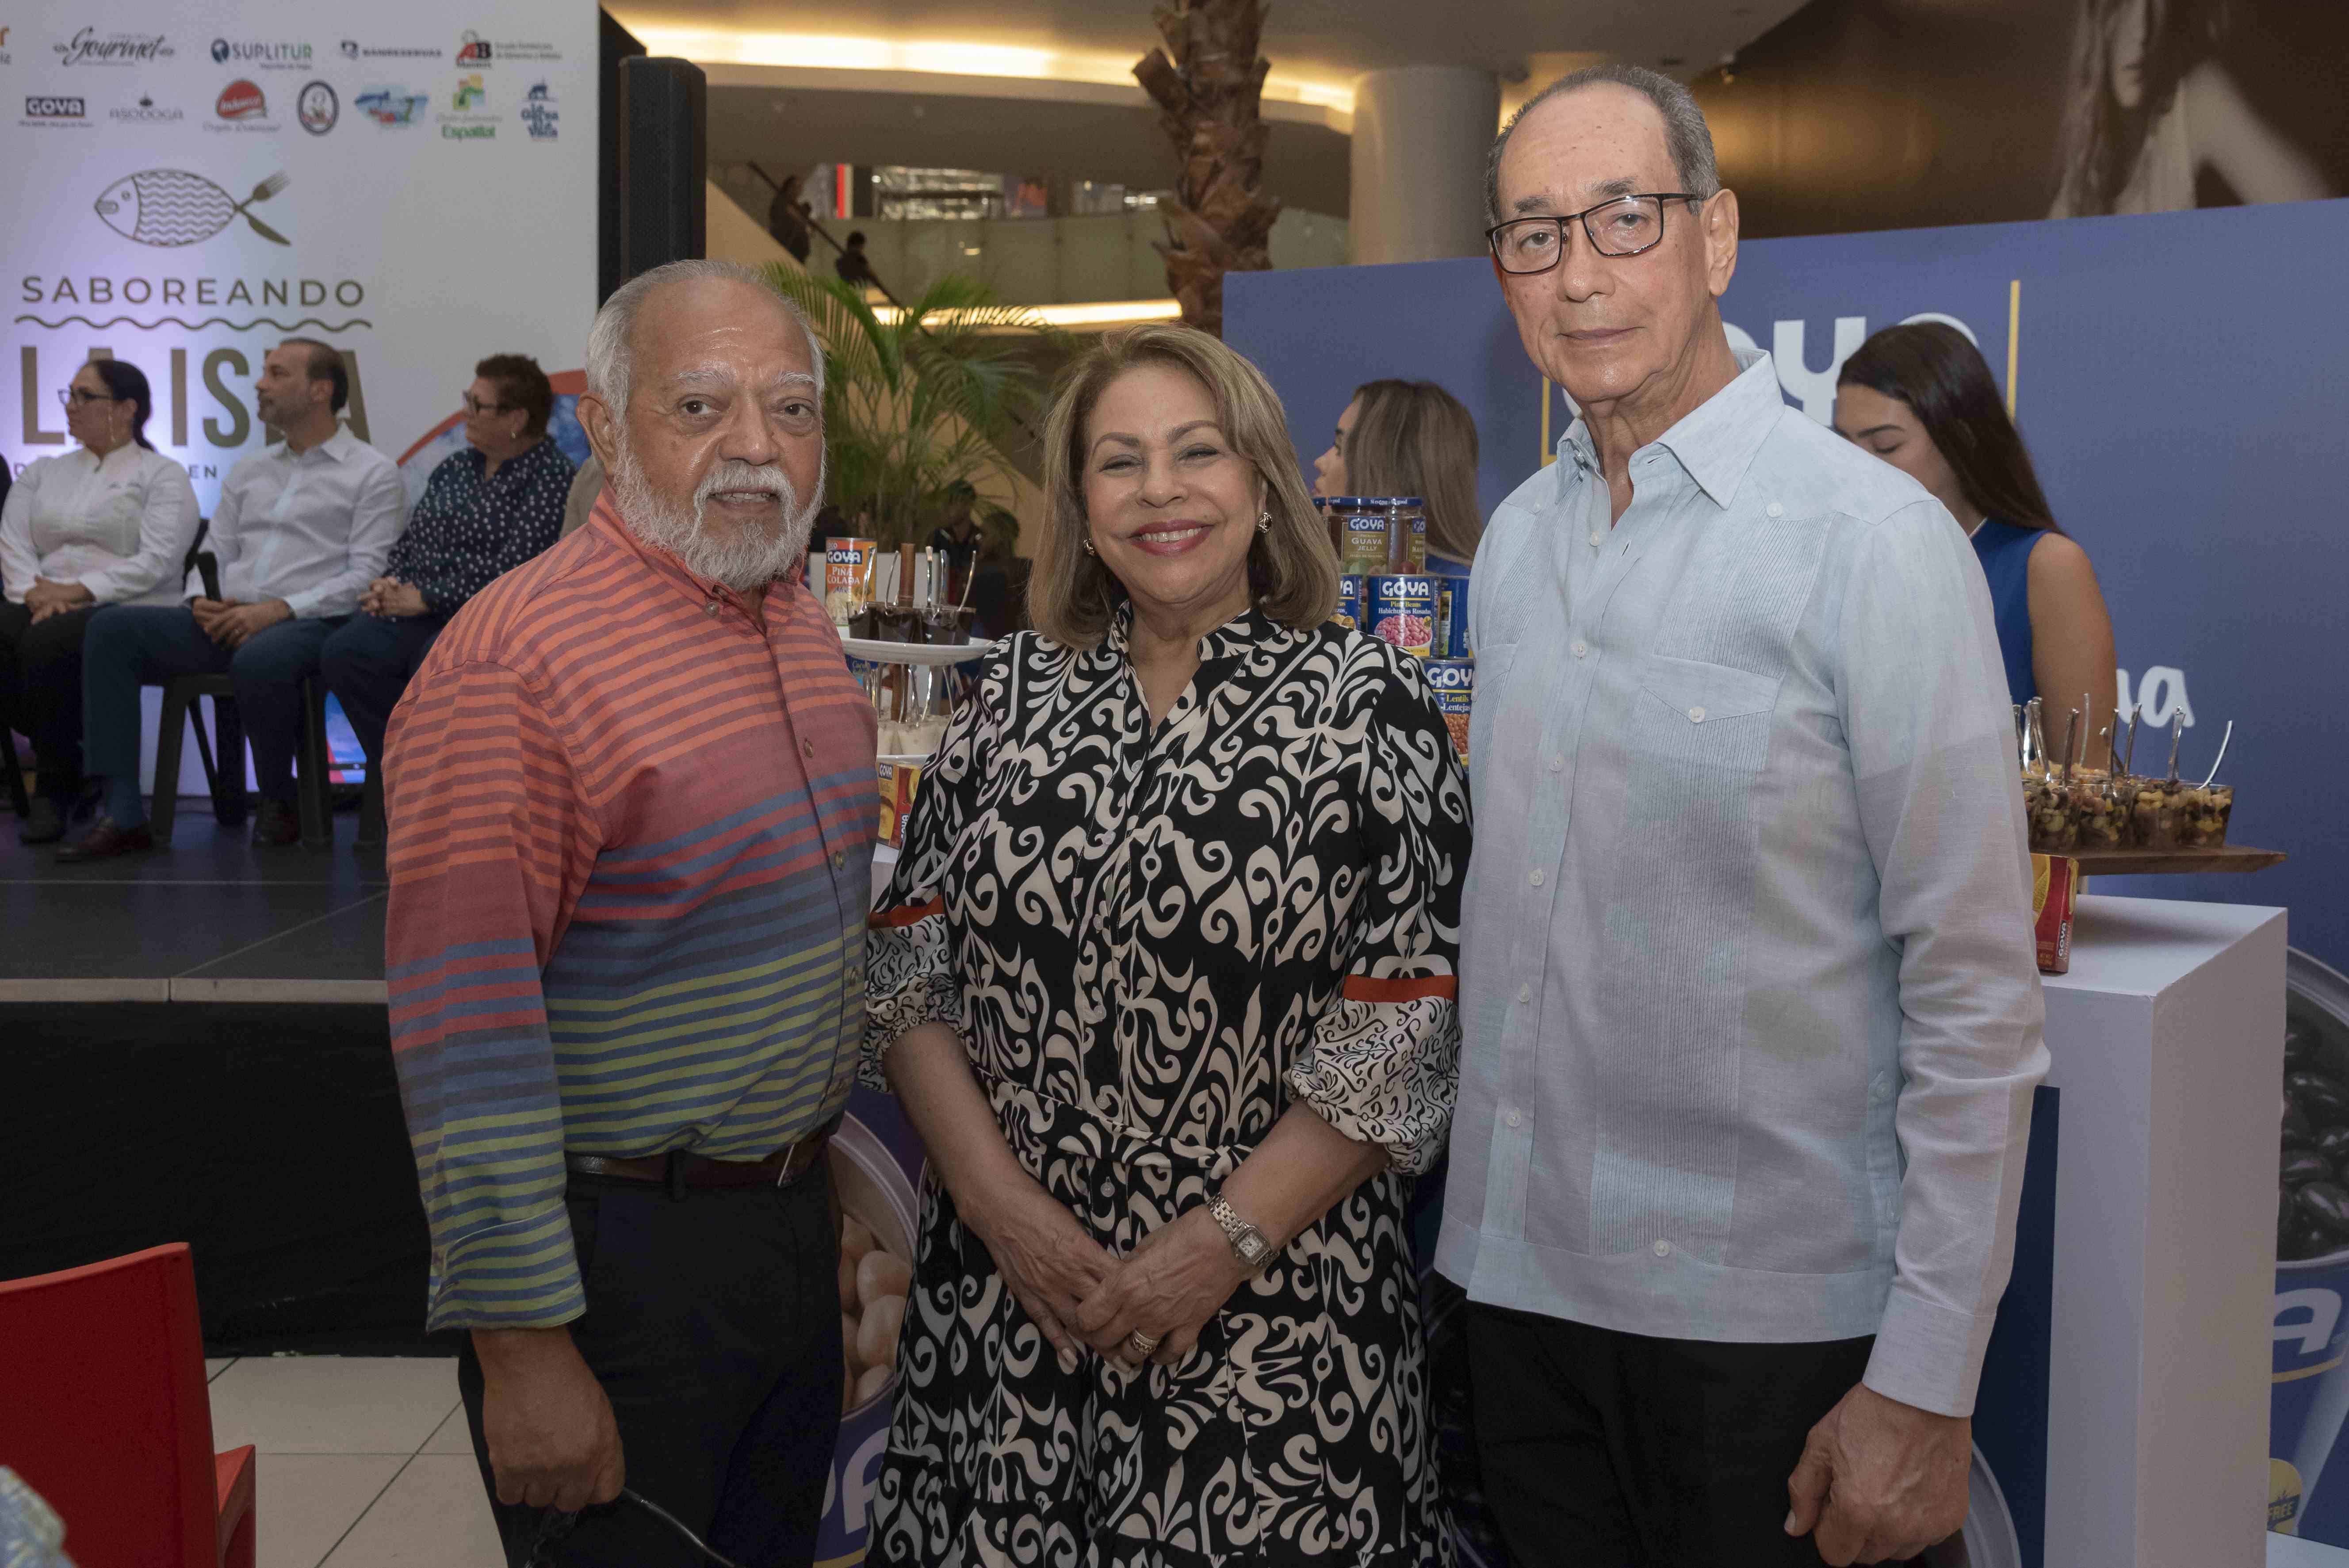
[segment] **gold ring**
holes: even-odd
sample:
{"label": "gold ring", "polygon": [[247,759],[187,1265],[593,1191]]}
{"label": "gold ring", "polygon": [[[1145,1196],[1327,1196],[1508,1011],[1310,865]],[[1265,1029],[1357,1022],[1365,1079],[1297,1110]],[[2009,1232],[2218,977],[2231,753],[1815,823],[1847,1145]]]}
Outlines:
{"label": "gold ring", "polygon": [[1160,1338],[1145,1335],[1137,1329],[1129,1336],[1128,1345],[1134,1352],[1137,1359],[1147,1359],[1154,1351],[1161,1342]]}

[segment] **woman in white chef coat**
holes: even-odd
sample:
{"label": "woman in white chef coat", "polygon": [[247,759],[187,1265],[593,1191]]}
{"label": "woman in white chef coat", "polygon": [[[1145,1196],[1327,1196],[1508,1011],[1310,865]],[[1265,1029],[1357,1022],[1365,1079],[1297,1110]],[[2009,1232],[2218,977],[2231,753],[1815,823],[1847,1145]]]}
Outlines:
{"label": "woman in white chef coat", "polygon": [[9,490],[0,522],[0,724],[33,739],[38,773],[39,795],[17,836],[27,843],[59,840],[81,799],[81,645],[89,617],[99,608],[115,603],[176,603],[183,597],[183,562],[200,523],[197,500],[183,465],[154,450],[143,433],[152,399],[145,375],[123,360],[92,359],[60,393],[69,433],[80,449],[31,462]]}

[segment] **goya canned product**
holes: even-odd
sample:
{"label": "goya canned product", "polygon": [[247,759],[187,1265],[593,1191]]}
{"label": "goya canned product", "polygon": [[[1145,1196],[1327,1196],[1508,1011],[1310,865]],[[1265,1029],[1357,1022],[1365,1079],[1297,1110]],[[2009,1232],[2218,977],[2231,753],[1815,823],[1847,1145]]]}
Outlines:
{"label": "goya canned product", "polygon": [[1354,497],[1338,497],[1330,500],[1328,512],[1337,525],[1340,573],[1369,576],[1392,571],[1392,537],[1389,514],[1382,503]]}
{"label": "goya canned product", "polygon": [[1433,638],[1433,583],[1424,575],[1378,575],[1366,580],[1364,606],[1371,634],[1423,659],[1431,653]]}
{"label": "goya canned product", "polygon": [[872,594],[874,565],[879,545],[874,539],[836,536],[830,539],[826,550],[823,588],[826,608],[835,623],[845,623],[855,611],[863,609]]}
{"label": "goya canned product", "polygon": [[1434,587],[1433,627],[1432,636],[1432,657],[1443,659],[1463,659],[1474,656],[1467,629],[1468,579],[1454,577],[1432,577]]}
{"label": "goya canned product", "polygon": [[1386,498],[1384,502],[1390,517],[1391,572],[1410,574],[1423,574],[1426,572],[1427,555],[1426,520],[1423,497]]}
{"label": "goya canned product", "polygon": [[1473,661],[1431,658],[1423,667],[1450,734],[1455,751],[1464,767],[1467,761],[1475,671]]}
{"label": "goya canned product", "polygon": [[1364,578],[1358,575],[1341,575],[1340,579],[1339,603],[1333,620],[1350,628],[1361,629],[1364,626]]}

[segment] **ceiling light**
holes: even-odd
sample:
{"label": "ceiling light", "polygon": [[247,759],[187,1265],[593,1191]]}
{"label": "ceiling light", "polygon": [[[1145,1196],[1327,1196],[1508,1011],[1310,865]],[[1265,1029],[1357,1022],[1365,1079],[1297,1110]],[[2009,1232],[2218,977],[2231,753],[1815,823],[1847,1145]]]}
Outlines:
{"label": "ceiling light", "polygon": [[[911,72],[1117,85],[1141,91],[1132,73],[1136,56],[1103,52],[1018,47],[947,40],[897,41],[885,38],[631,24],[630,28],[652,54],[681,57],[698,63],[823,69]],[[1266,77],[1264,98],[1317,106],[1351,115],[1355,95],[1350,84],[1274,73]]]}

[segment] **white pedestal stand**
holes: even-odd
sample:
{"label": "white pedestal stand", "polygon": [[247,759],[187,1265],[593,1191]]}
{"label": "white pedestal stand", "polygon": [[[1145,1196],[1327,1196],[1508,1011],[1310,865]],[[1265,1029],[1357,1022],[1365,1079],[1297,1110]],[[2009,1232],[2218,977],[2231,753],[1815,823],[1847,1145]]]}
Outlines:
{"label": "white pedestal stand", "polygon": [[2267,1560],[2264,1532],[2286,923],[2282,909],[2091,896],[2079,904],[2070,975],[2045,978],[2050,1082],[2062,1089],[2054,1276],[2045,1563],[2052,1568],[2253,1568]]}

